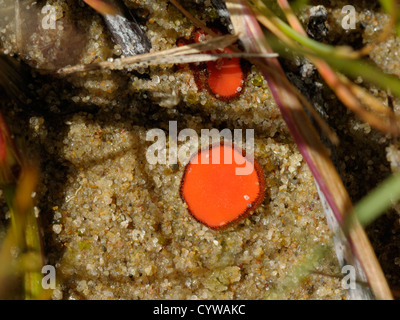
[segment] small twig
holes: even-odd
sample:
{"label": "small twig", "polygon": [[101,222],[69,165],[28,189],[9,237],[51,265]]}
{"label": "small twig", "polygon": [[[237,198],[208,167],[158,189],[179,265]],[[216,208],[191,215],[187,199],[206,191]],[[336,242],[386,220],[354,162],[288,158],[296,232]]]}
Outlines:
{"label": "small twig", "polygon": [[[310,273],[316,275],[338,279],[343,279],[344,277],[344,275],[342,274],[331,274],[315,270],[310,270]],[[355,279],[357,280],[354,281],[358,284],[368,287],[369,285],[367,282]]]}
{"label": "small twig", "polygon": [[63,68],[57,71],[58,74],[69,74],[79,72],[89,71],[99,69],[104,69],[119,70],[125,68],[133,68],[136,63],[138,67],[144,64],[157,64],[176,63],[174,62],[164,62],[169,59],[173,60],[173,57],[177,57],[185,55],[197,54],[203,51],[213,50],[226,47],[238,40],[236,35],[225,35],[208,40],[203,42],[191,44],[179,47],[175,47],[171,49],[153,53],[148,53],[129,57],[121,58],[110,61],[105,61],[97,63],[77,65]]}
{"label": "small twig", "polygon": [[65,202],[67,203],[76,197],[78,193],[82,188],[82,184],[76,191],[75,194],[67,199],[66,200]]}

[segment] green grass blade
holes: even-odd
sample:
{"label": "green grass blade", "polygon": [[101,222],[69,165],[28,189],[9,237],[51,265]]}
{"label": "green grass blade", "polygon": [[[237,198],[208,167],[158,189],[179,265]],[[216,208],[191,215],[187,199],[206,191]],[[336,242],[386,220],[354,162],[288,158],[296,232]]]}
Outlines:
{"label": "green grass blade", "polygon": [[[335,69],[351,77],[355,78],[361,76],[366,81],[376,85],[386,90],[389,89],[395,95],[400,97],[400,81],[397,77],[384,73],[374,66],[360,59],[350,58],[352,52],[349,48],[343,47],[336,47],[321,43],[298,33],[285,22],[272,14],[272,12],[263,4],[261,0],[254,0],[252,1],[260,12],[272,19],[278,28],[287,36],[291,39],[297,42],[300,46],[291,47],[292,50],[303,55],[312,55],[320,58],[324,60]],[[270,42],[271,46],[275,46],[273,42]]]}
{"label": "green grass blade", "polygon": [[392,175],[385,180],[355,205],[353,213],[356,215],[361,224],[365,226],[369,224],[400,200],[400,172]]}

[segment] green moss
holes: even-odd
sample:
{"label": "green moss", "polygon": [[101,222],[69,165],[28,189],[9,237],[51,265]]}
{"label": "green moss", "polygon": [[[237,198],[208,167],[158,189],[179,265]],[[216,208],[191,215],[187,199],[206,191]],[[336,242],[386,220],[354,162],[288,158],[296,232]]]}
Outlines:
{"label": "green moss", "polygon": [[86,250],[90,248],[91,247],[90,243],[89,243],[85,241],[80,241],[82,242],[79,242],[78,246],[80,250]]}
{"label": "green moss", "polygon": [[262,87],[264,79],[264,77],[260,74],[256,75],[251,81],[251,82],[254,86],[261,87]]}
{"label": "green moss", "polygon": [[189,104],[194,104],[199,102],[199,97],[195,92],[191,91],[189,91],[186,96],[185,98],[186,102],[191,103]]}
{"label": "green moss", "polygon": [[214,8],[211,8],[209,12],[209,16],[211,21],[212,21],[216,20],[219,16],[217,12]]}

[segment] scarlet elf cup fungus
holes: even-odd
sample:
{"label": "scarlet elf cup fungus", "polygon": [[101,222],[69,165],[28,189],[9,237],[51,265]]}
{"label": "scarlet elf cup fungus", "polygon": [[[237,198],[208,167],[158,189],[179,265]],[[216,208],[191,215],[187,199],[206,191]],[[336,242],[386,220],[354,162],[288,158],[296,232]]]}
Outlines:
{"label": "scarlet elf cup fungus", "polygon": [[[191,66],[198,89],[202,90],[203,88],[207,89],[210,94],[220,100],[229,101],[239,96],[244,86],[245,72],[242,59],[238,58],[222,58],[215,61],[210,61],[205,63],[193,64]],[[178,40],[177,44],[180,46],[193,42],[198,43],[204,41],[208,35],[203,30],[197,29],[194,33],[190,42],[182,38]],[[206,52],[215,54],[222,53],[228,54],[234,52],[229,48],[225,48],[221,50],[216,50],[208,51]],[[222,33],[218,30],[213,28],[213,31],[222,36]]]}
{"label": "scarlet elf cup fungus", "polygon": [[187,204],[189,213],[197,220],[212,229],[219,229],[224,228],[246,217],[253,212],[263,201],[265,194],[265,183],[262,169],[255,159],[251,159],[244,154],[243,150],[232,144],[227,142],[222,143],[211,146],[198,152],[191,158],[186,167],[182,179],[180,189],[180,194],[183,201]]}

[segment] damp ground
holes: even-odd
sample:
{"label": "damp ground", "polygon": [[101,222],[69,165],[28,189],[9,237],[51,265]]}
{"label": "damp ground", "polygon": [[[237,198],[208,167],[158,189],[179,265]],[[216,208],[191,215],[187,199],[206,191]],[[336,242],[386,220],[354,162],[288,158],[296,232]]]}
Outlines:
{"label": "damp ground", "polygon": [[[50,70],[70,64],[89,63],[119,56],[120,50],[112,42],[99,16],[87,7],[73,5],[74,1],[46,1],[55,7],[58,17],[56,30],[47,32],[32,31],[40,16],[32,5],[22,12],[28,20],[22,33],[31,35],[20,42],[13,28],[14,16],[2,21],[2,51],[23,53],[27,64],[42,71],[36,72],[26,71],[31,100],[28,106],[13,104],[6,109],[5,115],[15,136],[25,144],[27,155],[38,163],[41,169],[41,181],[36,195],[48,263],[57,267],[58,286],[53,295],[54,299],[343,299],[347,296],[341,285],[340,270],[332,244],[332,239],[312,176],[288,131],[265,81],[255,67],[251,67],[245,81],[243,92],[235,101],[224,102],[214,98],[206,91],[198,91],[190,67],[160,66],[129,72],[107,70],[57,77]],[[200,135],[202,129],[243,129],[254,129],[255,142],[254,153],[264,172],[267,196],[253,215],[222,231],[214,231],[199,223],[189,214],[179,195],[179,188],[184,168],[183,164],[149,164],[145,155],[152,142],[146,140],[147,131],[154,128],[163,129],[168,140],[170,121],[177,121],[178,129],[192,128]],[[395,156],[397,149],[391,140],[358,121],[341,106],[330,91],[314,82],[308,84],[309,94],[328,116],[330,123],[338,132],[342,142],[341,149],[335,150],[337,166],[353,199],[357,200],[390,172],[391,168],[386,156],[386,148]],[[167,1],[132,1],[125,2],[137,12],[155,51],[174,47],[178,38],[188,36],[193,32],[193,25]],[[386,222],[371,228],[372,238],[389,279],[396,285],[396,249],[386,250],[399,230],[398,216],[390,212]],[[322,243],[329,249],[323,260],[314,262],[315,271],[298,286],[284,289],[279,286],[295,267],[309,256],[312,249]],[[386,17],[365,5],[357,8],[361,13],[359,19],[366,22],[366,29],[356,31],[350,39],[370,43],[381,25],[373,23]],[[392,38],[375,50],[370,57],[386,71],[396,68],[398,39]],[[194,2],[187,2],[188,10],[206,22],[216,16],[207,0],[204,5]],[[333,42],[346,37],[339,34],[337,24],[340,6],[328,7],[330,15],[328,39]],[[296,67],[291,64],[289,71],[302,80],[300,60]],[[177,147],[191,149],[190,142],[179,142]],[[7,210],[4,206],[2,222],[7,223]],[[391,228],[389,221],[398,221]],[[376,90],[377,95],[385,94]]]}

